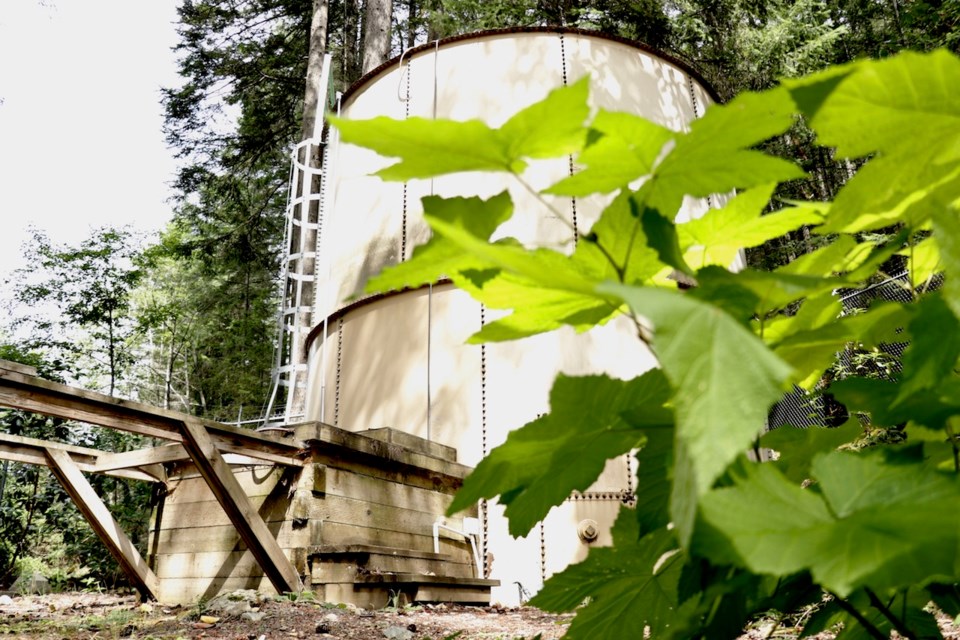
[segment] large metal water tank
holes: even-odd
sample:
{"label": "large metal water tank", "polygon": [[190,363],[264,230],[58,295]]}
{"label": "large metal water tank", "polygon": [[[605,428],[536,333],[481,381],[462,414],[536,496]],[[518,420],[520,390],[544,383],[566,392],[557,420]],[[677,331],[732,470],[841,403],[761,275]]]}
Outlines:
{"label": "large metal water tank", "polygon": [[[394,161],[332,138],[326,171],[327,206],[322,215],[317,265],[316,322],[309,340],[309,366],[306,417],[355,431],[389,426],[457,448],[460,462],[473,466],[513,430],[549,410],[548,393],[556,375],[601,373],[628,379],[655,365],[651,354],[636,340],[634,326],[623,319],[580,335],[567,328],[523,341],[471,346],[464,341],[496,315],[447,283],[375,297],[358,296],[367,278],[382,268],[409,258],[415,246],[430,237],[419,206],[424,194],[489,196],[509,188],[518,213],[500,232],[523,241],[573,250],[572,232],[549,209],[504,174],[472,173],[399,183],[386,183],[369,175]],[[479,119],[495,126],[556,88],[589,74],[591,106],[637,114],[676,130],[683,130],[714,101],[710,89],[688,66],[638,44],[585,32],[562,29],[526,29],[476,34],[418,46],[365,77],[342,98],[341,115],[355,120],[378,116]],[[573,496],[523,539],[512,539],[497,505],[482,505],[482,548],[488,575],[503,584],[492,596],[503,603],[516,603],[522,591],[534,593],[548,576],[585,556],[590,545],[609,543],[609,528],[621,505],[639,491],[629,458],[613,459],[590,491]],[[581,231],[588,230],[605,204],[602,198],[549,198]],[[567,159],[533,162],[527,180],[542,189],[575,171]],[[707,204],[689,200],[680,217],[700,215]],[[598,523],[593,541],[588,521]]]}

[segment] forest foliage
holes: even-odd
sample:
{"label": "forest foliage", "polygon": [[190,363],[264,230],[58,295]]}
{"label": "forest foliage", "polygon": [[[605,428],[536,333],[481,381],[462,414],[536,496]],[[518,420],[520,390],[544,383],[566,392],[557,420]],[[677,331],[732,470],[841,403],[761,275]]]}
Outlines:
{"label": "forest foliage", "polygon": [[[277,0],[184,0],[180,5],[178,54],[182,84],[163,91],[167,139],[180,156],[172,223],[146,248],[121,229],[101,229],[69,246],[55,246],[39,233],[31,263],[45,268],[19,280],[20,309],[36,310],[44,304],[60,311],[53,320],[30,314],[4,338],[4,357],[40,365],[42,374],[161,406],[225,421],[260,416],[269,396],[274,349],[290,147],[299,139],[313,9],[326,6],[323,45],[334,57],[335,88],[342,90],[358,78],[363,60],[367,10],[389,11],[390,56],[433,39],[481,29],[521,26],[567,25],[644,41],[694,64],[728,101],[745,90],[765,90],[778,80],[864,57],[884,57],[902,49],[957,48],[956,28],[960,7],[954,0],[767,0],[762,2],[739,0],[399,0],[392,2]],[[0,482],[0,530],[17,544],[0,546],[0,583],[15,577],[14,560],[59,549],[60,575],[74,575],[90,563],[93,578],[112,583],[117,574],[75,512],[45,508],[63,498],[49,475],[5,464]],[[736,152],[757,159],[749,149],[764,138],[761,148],[800,166],[789,175],[805,175],[778,186],[779,198],[829,200],[862,163],[860,150],[848,150],[853,160],[835,158],[829,138],[816,145],[811,129],[783,113],[771,137],[745,139]],[[751,237],[774,238],[749,252],[752,265],[775,268],[825,245],[832,237],[811,232],[820,210],[807,209],[791,214],[805,220],[800,227],[753,221]],[[139,446],[134,440],[4,411],[4,430],[117,450]],[[104,497],[137,539],[148,511],[146,495],[133,484],[102,486]],[[490,325],[482,338],[519,336],[546,318],[546,308],[519,311],[512,320]],[[746,221],[770,194],[766,183],[751,187],[725,215]],[[557,188],[576,193],[604,172],[604,155],[584,149],[585,176]],[[558,292],[593,321],[613,311],[595,296]],[[642,276],[659,254],[670,255],[671,247],[639,251],[623,269],[625,279]],[[581,243],[583,266],[614,277],[618,271],[594,244]],[[827,358],[828,345],[810,345],[797,338],[780,348],[794,357]],[[678,244],[717,236],[721,227],[706,223],[679,231]],[[869,315],[832,330],[878,332],[887,325]],[[914,265],[936,263],[933,241],[911,248]],[[633,145],[636,167],[651,161],[649,148]],[[510,512],[519,511],[541,491],[557,495],[540,484]],[[765,336],[788,330],[789,322],[766,322]],[[485,142],[494,154],[514,154],[531,149],[499,149],[491,138]],[[654,202],[669,209],[668,189],[654,195]],[[726,290],[720,276],[701,291]],[[579,273],[567,275],[573,289],[585,286]],[[645,217],[645,228],[666,225],[652,214]],[[701,309],[687,302],[663,314]],[[614,261],[625,258],[625,246],[610,248]],[[731,248],[717,246],[709,256],[717,259]],[[763,280],[758,276],[754,294],[763,298]],[[716,332],[740,331],[726,322]],[[439,225],[448,213],[437,203]],[[590,125],[606,131],[602,116]],[[821,315],[833,309],[823,297]],[[35,518],[46,509],[47,525]],[[62,542],[47,544],[59,531]],[[580,143],[574,126],[571,145]],[[92,282],[114,283],[103,290]],[[608,447],[623,448],[615,438]]]}
{"label": "forest foliage", "polygon": [[[841,625],[840,638],[940,638],[930,601],[952,616],[960,615],[960,449],[957,363],[960,356],[960,151],[960,59],[944,51],[836,66],[711,108],[685,131],[671,131],[633,115],[588,110],[586,80],[562,87],[494,129],[477,121],[334,120],[343,140],[398,159],[377,173],[384,180],[424,179],[464,171],[501,171],[522,184],[528,159],[576,157],[583,170],[543,190],[543,195],[608,195],[610,204],[577,243],[569,219],[571,253],[491,235],[516,213],[508,191],[493,197],[424,198],[424,215],[434,234],[407,262],[387,269],[368,284],[368,293],[421,284],[445,276],[486,306],[508,312],[469,339],[476,343],[521,339],[568,325],[582,332],[617,315],[628,315],[660,366],[629,381],[600,376],[557,377],[551,395],[551,412],[514,431],[475,468],[449,509],[453,513],[488,498],[505,505],[511,534],[524,535],[573,492],[587,490],[610,458],[635,451],[643,486],[635,509],[623,508],[613,530],[614,548],[592,550],[588,558],[548,580],[531,604],[553,611],[579,610],[566,638],[735,638],[755,615],[788,615],[803,606],[817,605],[803,635]],[[835,148],[838,156],[865,163],[831,201],[782,201],[768,214],[775,185],[804,176],[798,165],[756,149],[763,142],[786,131],[802,117],[820,144]],[[852,416],[843,426],[766,431],[768,410],[793,385],[835,396]],[[821,247],[773,271],[728,270],[738,247],[754,247],[802,226],[823,239]],[[851,342],[865,349],[895,342],[908,343],[895,378],[849,375],[824,386],[823,375]],[[907,302],[886,301],[854,314],[842,314],[835,291],[873,283],[896,254],[905,256]],[[674,222],[684,199],[737,193],[728,202],[691,221]],[[906,434],[892,443],[861,447],[862,420]],[[761,464],[747,459],[746,450],[774,449],[775,460]],[[934,271],[947,277],[941,290],[930,287]],[[694,285],[678,288],[678,272]]]}

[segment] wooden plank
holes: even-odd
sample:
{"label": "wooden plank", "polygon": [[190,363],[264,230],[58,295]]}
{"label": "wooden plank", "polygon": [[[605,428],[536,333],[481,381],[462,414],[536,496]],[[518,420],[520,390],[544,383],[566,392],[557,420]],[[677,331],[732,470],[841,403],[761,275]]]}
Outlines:
{"label": "wooden plank", "polygon": [[[241,540],[233,524],[191,527],[151,531],[148,535],[148,548],[156,548],[155,555],[194,552],[222,552],[247,550],[247,545]],[[277,532],[277,541],[282,549],[299,548],[298,537],[301,532],[295,531],[289,526],[281,526]],[[211,505],[211,508],[221,511],[219,505]],[[272,530],[272,524],[268,523]]]}
{"label": "wooden plank", "polygon": [[37,371],[36,367],[31,366],[7,360],[0,359],[0,369],[8,370],[26,375],[37,376]]}
{"label": "wooden plank", "polygon": [[264,521],[245,493],[229,467],[223,459],[205,425],[191,418],[182,422],[183,445],[242,538],[278,592],[298,592],[303,589],[298,573],[284,554]]}
{"label": "wooden plank", "polygon": [[127,576],[144,597],[157,599],[159,594],[159,584],[157,578],[96,493],[66,451],[50,448],[46,452],[51,470],[60,482],[98,536],[118,562]]}
{"label": "wooden plank", "polygon": [[[163,579],[167,577],[185,578],[192,577],[196,578],[265,576],[264,572],[249,549],[240,551],[220,551],[188,552],[172,554],[157,554],[155,561],[156,573]],[[300,549],[290,548],[283,551],[290,562],[295,564],[302,554]],[[307,572],[305,565],[302,569]]]}
{"label": "wooden plank", "polygon": [[347,470],[328,467],[321,470],[315,470],[315,476],[320,473],[324,473],[323,492],[327,495],[358,498],[377,504],[398,506],[442,516],[453,499],[452,495],[420,487],[392,482],[371,476],[352,472]]}
{"label": "wooden plank", "polygon": [[[337,496],[329,495],[324,498],[319,498],[312,501],[310,513],[311,520],[319,520],[373,527],[385,530],[425,535],[432,535],[433,524],[439,519],[443,517],[442,512],[433,511],[427,512],[396,506],[373,503],[367,501]],[[462,518],[452,517],[445,520],[452,528],[462,528]]]}
{"label": "wooden plank", "polygon": [[[234,474],[247,496],[252,498],[276,494],[277,498],[283,497],[285,500],[292,491],[297,469],[261,465],[243,469],[234,469]],[[166,505],[211,501],[216,500],[202,476],[191,473],[172,477],[169,482],[170,488],[166,497]]]}
{"label": "wooden plank", "polygon": [[[70,420],[74,420],[177,442],[182,442],[181,426],[184,420],[198,420],[191,416],[64,385],[14,371],[0,369],[0,405]],[[302,448],[299,443],[237,427],[209,421],[202,421],[219,449],[285,465],[302,466]]]}
{"label": "wooden plank", "polygon": [[[234,524],[226,512],[222,507],[217,499],[203,502],[190,502],[182,504],[168,503],[164,506],[163,521],[161,525],[163,530],[230,525]],[[275,529],[286,520],[287,505],[274,500],[267,503],[265,496],[258,496],[248,499],[250,506],[262,521],[271,524],[270,529]]]}
{"label": "wooden plank", "polygon": [[108,471],[161,464],[189,459],[188,453],[178,444],[169,444],[160,446],[117,453],[101,452],[93,466],[94,471],[102,473]]}
{"label": "wooden plank", "polygon": [[[46,450],[51,449],[66,452],[74,463],[84,472],[101,472],[96,469],[97,462],[102,454],[99,450],[13,435],[0,432],[0,459],[42,466],[49,466]],[[149,467],[151,468],[105,470],[100,473],[112,476],[152,482],[163,482],[166,476],[162,468]]]}
{"label": "wooden plank", "polygon": [[[331,522],[316,521],[311,523],[311,545],[373,545],[393,547],[422,551],[433,551],[432,530],[424,535],[390,531],[377,528]],[[472,549],[466,541],[440,536],[440,553],[449,556],[459,563],[473,563]]]}

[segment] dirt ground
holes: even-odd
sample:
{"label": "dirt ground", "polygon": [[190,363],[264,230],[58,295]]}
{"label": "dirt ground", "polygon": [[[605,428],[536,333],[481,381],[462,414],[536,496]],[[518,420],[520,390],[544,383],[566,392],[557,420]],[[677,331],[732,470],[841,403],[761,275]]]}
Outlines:
{"label": "dirt ground", "polygon": [[532,608],[469,607],[454,605],[441,605],[365,611],[306,600],[296,601],[267,599],[251,603],[248,611],[230,610],[211,611],[207,608],[171,606],[155,603],[141,605],[135,597],[95,593],[64,593],[14,597],[9,604],[0,604],[0,637],[30,638],[39,640],[129,638],[146,639],[288,640],[296,638],[355,640],[496,640],[534,639],[539,633],[542,640],[556,640],[562,637],[572,616],[548,614]]}
{"label": "dirt ground", "polygon": [[[560,640],[573,616],[548,614],[533,608],[469,607],[454,605],[417,606],[366,611],[303,599],[295,601],[259,597],[208,603],[208,607],[170,606],[156,603],[142,604],[133,596],[102,593],[64,593],[27,596],[0,597],[0,637],[46,640],[101,639],[178,640],[289,640],[299,638],[322,640],[532,640]],[[746,631],[740,640],[792,640],[798,637],[798,630],[782,627],[772,630],[769,624],[761,622]],[[940,625],[946,640],[960,640],[960,630],[944,617]],[[822,633],[813,640],[832,640],[832,634]]]}

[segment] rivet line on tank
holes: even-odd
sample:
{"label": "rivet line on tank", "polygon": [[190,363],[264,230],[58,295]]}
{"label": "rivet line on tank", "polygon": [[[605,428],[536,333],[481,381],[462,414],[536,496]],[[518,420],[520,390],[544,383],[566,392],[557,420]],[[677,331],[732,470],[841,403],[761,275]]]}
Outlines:
{"label": "rivet line on tank", "polygon": [[540,552],[540,565],[541,579],[544,583],[547,579],[546,570],[546,551],[545,528],[543,522],[539,522]]}
{"label": "rivet line on tank", "polygon": [[[486,344],[481,344],[481,419],[482,453],[485,457],[488,452],[486,402]],[[488,500],[482,500],[480,506],[482,528],[481,551],[483,559],[483,578],[489,578],[490,572],[488,549]],[[485,306],[480,304],[480,322],[481,330],[485,325]]]}
{"label": "rivet line on tank", "polygon": [[338,427],[338,423],[340,404],[341,376],[342,367],[343,323],[343,317],[340,317],[338,322],[337,337],[337,359],[335,389],[335,400],[333,425]]}
{"label": "rivet line on tank", "polygon": [[[559,34],[561,53],[562,85],[568,86],[567,63],[567,56],[566,55],[564,33],[560,32]],[[572,223],[574,236],[574,246],[576,247],[578,243],[579,237],[577,217],[577,202],[575,196],[571,198]],[[568,157],[568,168],[570,177],[574,175],[574,165],[573,156],[571,153]]]}

